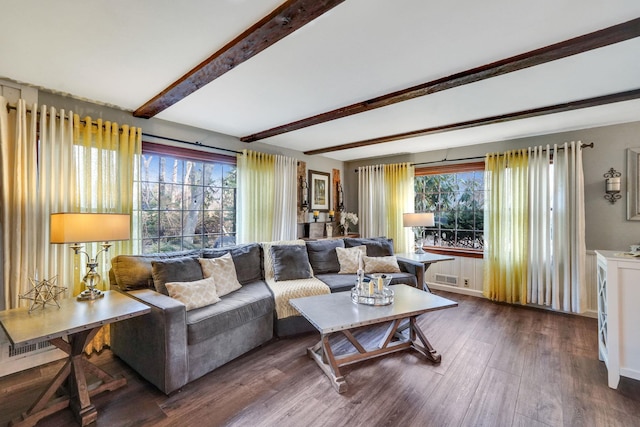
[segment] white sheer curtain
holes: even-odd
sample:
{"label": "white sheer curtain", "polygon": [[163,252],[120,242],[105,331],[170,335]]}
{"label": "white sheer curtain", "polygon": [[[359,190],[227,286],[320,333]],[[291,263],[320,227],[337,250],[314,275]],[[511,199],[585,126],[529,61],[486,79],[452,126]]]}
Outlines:
{"label": "white sheer curtain", "polygon": [[[8,112],[6,99],[0,96],[0,173],[2,180],[0,206],[0,251],[2,255],[2,309],[15,308],[21,305],[19,296],[30,289],[29,278],[34,278],[36,270],[40,279],[58,276],[58,285],[73,288],[74,277],[72,258],[73,254],[68,247],[49,244],[49,213],[70,210],[74,206],[72,173],[74,169],[72,162],[72,139],[73,115],[42,106],[39,119],[40,139],[38,144],[38,127],[37,105],[30,106],[30,113],[23,99],[17,101],[15,110]],[[23,300],[22,305],[28,304]]]}
{"label": "white sheer curtain", "polygon": [[580,313],[586,309],[585,259],[586,255],[584,207],[584,182],[580,142],[572,142],[559,145],[530,148],[530,232],[530,248],[527,302],[549,306],[556,310]]}
{"label": "white sheer curtain", "polygon": [[371,237],[386,236],[394,240],[394,248],[396,252],[408,252],[412,242],[410,229],[403,227],[402,218],[403,213],[414,211],[414,181],[415,171],[414,166],[408,163],[392,164],[358,167],[358,191],[359,203],[358,207],[359,219],[359,232],[362,237]]}
{"label": "white sheer curtain", "polygon": [[373,166],[364,166],[358,168],[358,209],[359,221],[358,226],[360,237],[374,237],[386,235],[387,230],[386,223],[386,205],[384,172],[384,168],[378,164]]}
{"label": "white sheer curtain", "polygon": [[297,160],[292,158],[256,152],[249,150],[245,150],[237,156],[238,183],[237,239],[239,243],[244,243],[295,239],[297,235],[297,214],[296,210],[297,196]]}
{"label": "white sheer curtain", "polygon": [[275,173],[274,177],[275,181],[274,196],[275,203],[274,208],[274,219],[272,240],[276,241],[281,240],[293,240],[297,238],[297,160],[293,158],[287,157],[280,155],[275,155]]}

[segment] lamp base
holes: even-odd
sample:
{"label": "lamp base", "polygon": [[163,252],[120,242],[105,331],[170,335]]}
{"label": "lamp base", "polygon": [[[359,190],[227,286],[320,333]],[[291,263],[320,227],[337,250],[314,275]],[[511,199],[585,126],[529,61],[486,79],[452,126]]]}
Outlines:
{"label": "lamp base", "polygon": [[104,293],[100,290],[96,289],[86,289],[78,295],[77,298],[78,301],[89,301],[99,299],[104,297]]}

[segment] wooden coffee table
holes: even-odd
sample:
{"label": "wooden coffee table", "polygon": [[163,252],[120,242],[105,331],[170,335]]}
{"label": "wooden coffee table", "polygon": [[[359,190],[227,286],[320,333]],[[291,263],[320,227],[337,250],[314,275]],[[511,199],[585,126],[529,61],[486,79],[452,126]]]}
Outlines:
{"label": "wooden coffee table", "polygon": [[[12,344],[17,347],[32,344],[47,339],[54,345],[68,354],[68,358],[47,388],[29,410],[18,419],[12,421],[9,426],[33,426],[41,419],[69,406],[79,422],[83,427],[97,420],[97,410],[90,400],[91,396],[109,390],[114,390],[126,384],[126,378],[115,378],[88,361],[84,354],[84,348],[91,341],[102,326],[125,319],[145,314],[151,311],[149,307],[124,294],[114,291],[106,291],[104,298],[91,301],[76,301],[75,297],[58,301],[61,308],[49,307],[29,312],[27,308],[12,309],[0,312],[0,322]],[[87,385],[87,374],[91,374],[99,379],[99,384]],[[66,384],[67,396],[59,397],[55,394]]]}
{"label": "wooden coffee table", "polygon": [[[456,302],[423,291],[407,285],[393,285],[394,303],[386,306],[371,306],[352,303],[350,292],[342,292],[292,299],[289,303],[300,312],[321,334],[321,339],[315,346],[308,348],[307,353],[331,380],[334,387],[340,394],[347,390],[347,382],[339,370],[343,366],[405,350],[415,350],[434,363],[440,363],[442,357],[431,345],[417,323],[417,317],[428,312],[458,306]],[[388,327],[375,348],[365,348],[352,333],[355,329],[388,323]],[[336,356],[331,348],[330,337],[335,334],[343,334],[356,350],[352,353]],[[408,329],[408,335],[403,333],[403,329]]]}

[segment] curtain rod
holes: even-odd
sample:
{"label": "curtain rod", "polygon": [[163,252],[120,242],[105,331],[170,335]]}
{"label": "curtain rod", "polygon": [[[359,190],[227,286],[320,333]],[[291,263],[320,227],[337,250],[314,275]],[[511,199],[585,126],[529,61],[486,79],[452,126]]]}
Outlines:
{"label": "curtain rod", "polygon": [[[8,103],[6,104],[7,112],[9,112],[12,110],[16,110],[17,112],[17,106]],[[60,114],[56,113],[55,118],[59,119],[68,120],[68,117],[61,117]],[[31,114],[33,113],[31,109],[27,108],[26,107],[26,112]],[[86,120],[83,119],[79,121],[86,125]],[[91,123],[92,126],[94,126],[98,127],[98,123]],[[122,134],[122,128],[119,128],[118,132]],[[41,113],[42,112],[38,111],[36,113],[39,117]],[[46,111],[46,115],[50,117],[50,113]],[[105,125],[102,125],[103,129],[105,129]]]}
{"label": "curtain rod", "polygon": [[[446,156],[444,159],[440,160],[426,162],[416,163],[410,164],[413,166],[420,166],[432,164],[436,163],[451,162],[457,161],[476,160],[485,159],[486,155],[484,156],[479,156],[462,158],[450,159],[446,159]],[[593,148],[595,143],[591,142],[592,143],[585,143],[581,144],[580,148]],[[565,150],[561,146],[558,150]],[[542,149],[543,152],[547,151],[546,149]],[[355,172],[358,173],[358,169],[355,169]]]}
{"label": "curtain rod", "polygon": [[[193,142],[187,141],[156,135],[149,134],[143,132],[142,134],[143,138],[144,136],[167,140],[184,144],[193,145],[201,147],[205,147],[210,148],[217,150],[225,151],[237,154],[241,154],[241,152],[235,150],[217,147],[208,146],[196,141],[197,142]],[[12,110],[17,110],[17,106],[7,103],[7,112],[10,112]],[[26,108],[27,113],[32,113],[32,109]],[[61,118],[59,114],[56,114],[56,118],[59,119]],[[41,112],[37,110],[37,115],[41,115]],[[80,121],[86,125],[85,119]],[[67,117],[63,117],[64,121],[69,119]],[[51,116],[49,112],[46,112],[47,116]],[[91,124],[97,126],[97,123],[93,123]]]}
{"label": "curtain rod", "polygon": [[144,136],[161,139],[189,145],[214,149],[233,153],[237,154],[241,154],[242,152],[236,150],[224,148],[205,145],[197,141],[196,142],[192,142],[173,138],[161,136],[145,133],[143,131],[142,136]]}

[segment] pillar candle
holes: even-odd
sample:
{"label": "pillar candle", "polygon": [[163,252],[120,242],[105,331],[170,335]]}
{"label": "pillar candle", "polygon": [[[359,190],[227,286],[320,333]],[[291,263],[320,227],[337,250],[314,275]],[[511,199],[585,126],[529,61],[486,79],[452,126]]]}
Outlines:
{"label": "pillar candle", "polygon": [[621,188],[621,184],[619,176],[618,178],[608,178],[606,181],[606,191],[609,192],[619,192]]}
{"label": "pillar candle", "polygon": [[382,277],[378,277],[378,292],[381,293],[383,292],[384,285],[384,281]]}
{"label": "pillar candle", "polygon": [[374,293],[374,285],[373,280],[370,280],[369,283],[369,295],[373,295]]}

